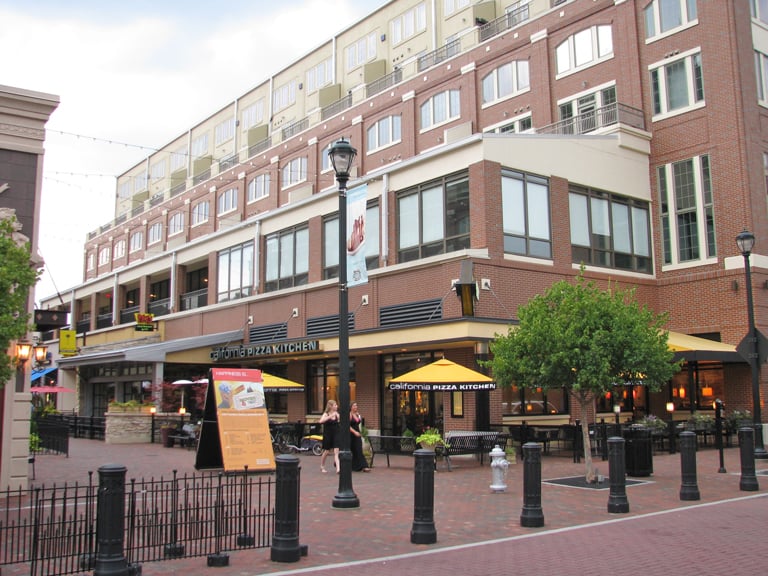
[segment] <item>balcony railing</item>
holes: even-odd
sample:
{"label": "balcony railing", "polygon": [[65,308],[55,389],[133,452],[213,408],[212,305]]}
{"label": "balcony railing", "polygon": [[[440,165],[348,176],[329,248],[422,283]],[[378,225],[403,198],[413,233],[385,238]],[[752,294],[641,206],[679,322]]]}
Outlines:
{"label": "balcony railing", "polygon": [[219,160],[219,171],[221,172],[231,168],[237,165],[239,161],[237,152]]}
{"label": "balcony railing", "polygon": [[419,72],[427,69],[433,66],[458,54],[460,50],[460,40],[456,39],[433,51],[418,58],[418,62],[417,67]]}
{"label": "balcony railing", "polygon": [[196,185],[209,179],[211,174],[211,172],[210,168],[209,168],[198,174],[193,177],[193,185]]}
{"label": "balcony railing", "polygon": [[294,122],[290,124],[282,129],[282,139],[285,140],[305,130],[309,127],[309,118],[304,118]]}
{"label": "balcony railing", "polygon": [[165,198],[165,196],[164,192],[154,194],[150,199],[149,202],[150,206],[155,206],[163,202]]}
{"label": "balcony railing", "polygon": [[186,190],[186,181],[182,181],[182,182],[170,188],[170,194],[171,196],[175,196],[182,193]]}
{"label": "balcony railing", "polygon": [[583,134],[594,131],[600,128],[621,123],[643,130],[645,129],[644,115],[642,110],[618,103],[610,105],[581,114],[535,130],[536,134],[555,134],[566,135]]}
{"label": "balcony railing", "polygon": [[77,334],[84,334],[90,330],[90,319],[84,319],[77,322],[75,328]]}
{"label": "balcony railing", "polygon": [[99,329],[111,327],[113,323],[112,313],[106,313],[104,314],[98,314],[96,321],[96,328]]}
{"label": "balcony railing", "polygon": [[352,95],[348,93],[348,95],[333,103],[323,108],[321,112],[321,117],[323,121],[351,107],[352,103]]}
{"label": "balcony railing", "polygon": [[366,85],[366,98],[379,93],[386,89],[399,83],[402,81],[402,69],[398,68],[393,71],[393,72],[373,81]]}
{"label": "balcony railing", "polygon": [[163,298],[165,299],[160,299],[149,302],[148,307],[148,312],[157,316],[166,315],[170,313],[170,298]]}
{"label": "balcony railing", "polygon": [[140,306],[133,306],[126,308],[120,310],[120,324],[124,324],[136,321],[135,320],[135,313],[140,312]]}
{"label": "balcony railing", "polygon": [[257,154],[266,150],[271,147],[271,137],[268,137],[263,140],[259,141],[248,148],[248,156],[251,157]]}
{"label": "balcony railing", "polygon": [[486,40],[518,25],[530,18],[529,11],[529,7],[527,4],[507,13],[500,17],[481,25],[479,29],[479,38],[481,42]]}
{"label": "balcony railing", "polygon": [[190,310],[202,307],[207,306],[207,298],[208,288],[186,293],[181,295],[180,302],[181,311]]}

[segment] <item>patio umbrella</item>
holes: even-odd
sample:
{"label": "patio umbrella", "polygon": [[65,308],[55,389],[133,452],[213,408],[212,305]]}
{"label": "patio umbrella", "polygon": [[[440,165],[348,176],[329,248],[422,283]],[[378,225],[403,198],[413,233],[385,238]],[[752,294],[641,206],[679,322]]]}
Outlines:
{"label": "patio umbrella", "polygon": [[[200,382],[196,381],[192,381],[187,379],[181,379],[171,382],[172,385],[180,386],[191,385]],[[180,404],[182,408],[185,407],[184,401],[185,397],[185,390],[183,387],[181,390],[181,400]]]}
{"label": "patio umbrella", "polygon": [[488,376],[443,358],[434,362],[411,371],[390,380],[388,387],[391,390],[448,391],[466,391],[491,390],[496,388],[494,380]]}
{"label": "patio umbrella", "polygon": [[73,393],[76,391],[70,388],[58,386],[36,386],[30,388],[30,392],[35,393],[56,393],[60,392],[65,393]]}
{"label": "patio umbrella", "polygon": [[[304,390],[304,385],[287,379],[262,372],[262,379],[263,387],[265,392],[300,392]],[[208,378],[203,378],[193,382],[199,384],[208,384]]]}

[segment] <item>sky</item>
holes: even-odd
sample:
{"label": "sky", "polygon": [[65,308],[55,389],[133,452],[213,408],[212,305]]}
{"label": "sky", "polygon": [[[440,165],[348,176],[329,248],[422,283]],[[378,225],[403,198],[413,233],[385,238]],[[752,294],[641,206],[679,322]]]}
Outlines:
{"label": "sky", "polygon": [[60,104],[47,122],[39,238],[40,251],[46,264],[35,292],[36,302],[60,292],[68,303],[67,291],[83,281],[83,247],[88,233],[113,220],[117,176],[181,134],[388,1],[382,0],[232,0],[219,4],[189,0],[0,0],[0,84],[59,96]]}

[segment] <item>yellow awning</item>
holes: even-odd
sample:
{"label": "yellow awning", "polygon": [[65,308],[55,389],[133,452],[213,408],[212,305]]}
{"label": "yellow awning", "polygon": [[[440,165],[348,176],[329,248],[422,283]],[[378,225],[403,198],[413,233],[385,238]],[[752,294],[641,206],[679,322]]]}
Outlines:
{"label": "yellow awning", "polygon": [[388,387],[392,390],[453,391],[491,390],[496,388],[494,379],[444,358],[411,371],[390,380]]}
{"label": "yellow awning", "polygon": [[676,332],[668,331],[668,348],[675,353],[675,359],[683,359],[689,361],[701,361],[708,360],[713,361],[736,362],[745,362],[744,358],[737,352],[736,346],[703,338]]}

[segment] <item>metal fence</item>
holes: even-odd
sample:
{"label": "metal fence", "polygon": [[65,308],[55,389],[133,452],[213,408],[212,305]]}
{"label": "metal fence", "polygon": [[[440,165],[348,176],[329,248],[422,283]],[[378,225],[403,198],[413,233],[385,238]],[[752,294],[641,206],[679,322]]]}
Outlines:
{"label": "metal fence", "polygon": [[[124,518],[125,559],[131,564],[219,554],[223,552],[248,548],[265,548],[271,545],[275,522],[275,480],[273,475],[255,475],[245,470],[237,473],[205,473],[146,480],[135,480],[125,483]],[[91,471],[86,485],[41,486],[30,489],[7,490],[0,494],[0,565],[27,564],[30,576],[45,575],[85,574],[93,570],[99,543],[98,526],[105,526],[105,518],[99,523],[100,510],[112,525],[118,520],[98,500],[102,491],[95,482]]]}

